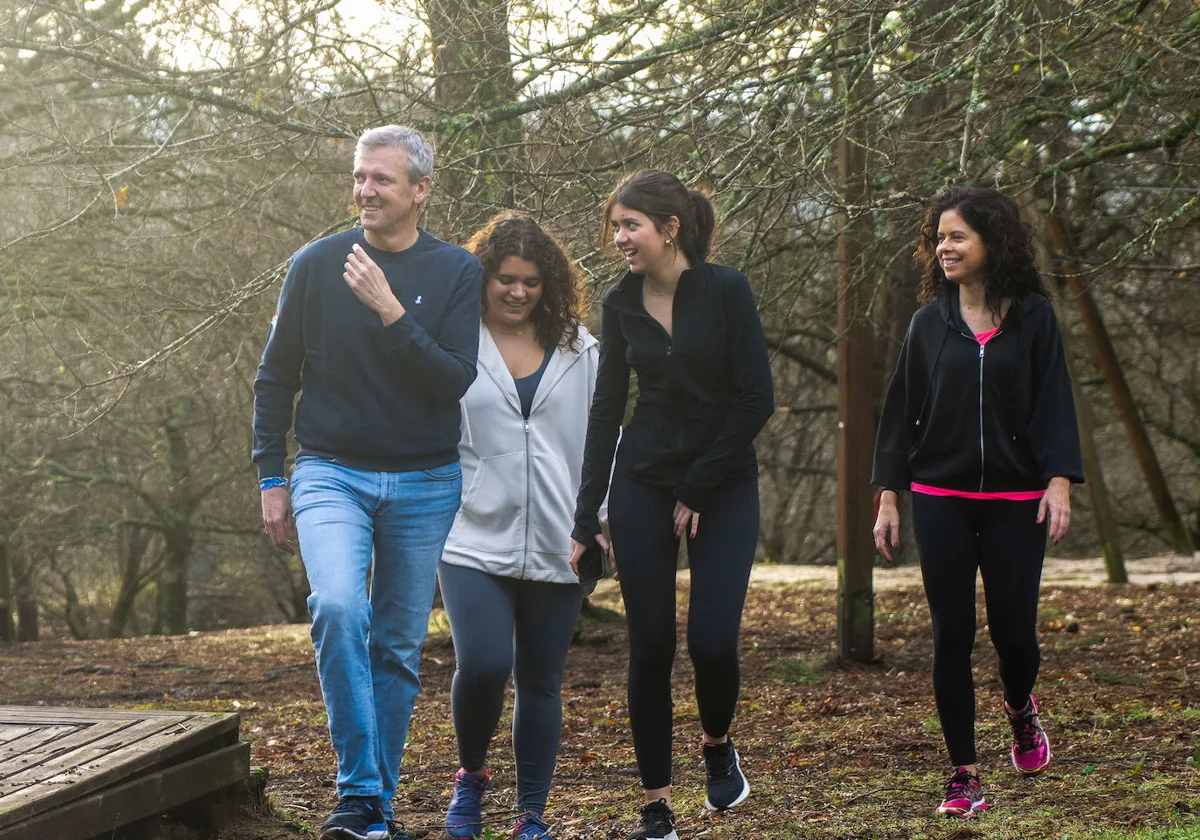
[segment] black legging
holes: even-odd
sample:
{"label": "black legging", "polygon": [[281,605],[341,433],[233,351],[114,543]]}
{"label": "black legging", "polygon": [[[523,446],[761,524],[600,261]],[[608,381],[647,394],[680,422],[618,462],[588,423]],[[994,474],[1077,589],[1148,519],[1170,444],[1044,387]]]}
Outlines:
{"label": "black legging", "polygon": [[[635,752],[644,788],[657,789],[671,784],[672,724],[671,675],[676,646],[676,572],[678,545],[673,533],[674,498],[671,488],[642,484],[616,472],[609,494],[610,528],[627,618],[630,653],[628,701]],[[709,736],[720,737],[728,732],[739,693],[738,635],[759,528],[759,502],[757,478],[733,481],[717,488],[700,520],[697,537],[688,544],[691,575],[687,644],[694,667],[696,696],[702,727]]]}
{"label": "black legging", "polygon": [[1004,698],[1012,708],[1024,708],[1037,677],[1040,661],[1037,628],[1038,599],[1048,522],[1035,523],[1039,501],[975,500],[913,493],[914,534],[932,620],[934,641],[933,670],[934,695],[950,760],[956,767],[976,763],[974,736],[975,696],[971,665],[976,623],[975,577],[977,567],[982,578],[990,637],[998,655]]}

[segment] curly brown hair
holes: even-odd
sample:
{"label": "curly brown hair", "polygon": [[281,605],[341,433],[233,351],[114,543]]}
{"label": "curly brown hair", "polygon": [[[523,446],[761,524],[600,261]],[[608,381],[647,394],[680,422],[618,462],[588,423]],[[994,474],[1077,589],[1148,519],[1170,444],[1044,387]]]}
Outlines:
{"label": "curly brown hair", "polygon": [[486,309],[486,285],[497,272],[505,259],[513,256],[530,261],[537,266],[543,286],[542,296],[529,316],[536,329],[539,341],[545,348],[560,347],[579,352],[581,345],[579,329],[584,310],[583,280],[582,275],[555,238],[543,229],[532,218],[516,212],[506,211],[493,216],[464,246],[477,257],[483,268],[482,303]]}
{"label": "curly brown hair", "polygon": [[972,187],[955,187],[944,192],[930,204],[921,227],[919,246],[912,256],[922,275],[918,300],[924,304],[945,296],[954,284],[946,278],[936,255],[938,226],[943,213],[953,210],[980,236],[985,248],[983,275],[985,300],[990,310],[999,318],[1005,301],[1014,301],[1031,291],[1049,297],[1049,293],[1036,266],[1034,239],[1022,221],[1019,208],[1012,199],[996,190]]}

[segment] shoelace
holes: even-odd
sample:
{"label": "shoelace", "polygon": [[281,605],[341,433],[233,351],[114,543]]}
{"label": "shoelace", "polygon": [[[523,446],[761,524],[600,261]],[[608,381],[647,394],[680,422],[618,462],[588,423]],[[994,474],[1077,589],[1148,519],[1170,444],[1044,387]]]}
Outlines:
{"label": "shoelace", "polygon": [[548,835],[550,828],[548,824],[541,818],[533,812],[528,812],[521,817],[518,823],[518,833],[529,828],[535,828],[542,833],[540,836]]}
{"label": "shoelace", "polygon": [[345,797],[340,799],[332,814],[358,813],[371,810],[371,805],[367,800],[354,797]]}
{"label": "shoelace", "polygon": [[662,798],[655,802],[649,803],[643,807],[642,814],[643,822],[648,822],[651,818],[660,819],[673,827],[674,825],[674,816],[667,803],[666,799]]}
{"label": "shoelace", "polygon": [[723,778],[727,777],[731,774],[733,766],[733,748],[727,748],[711,752],[712,757],[709,768],[711,773],[714,777]]}
{"label": "shoelace", "polygon": [[946,784],[945,789],[947,798],[965,795],[967,791],[971,781],[974,777],[968,772],[964,770],[958,770],[950,779]]}
{"label": "shoelace", "polygon": [[1035,718],[1032,714],[1016,719],[1013,723],[1014,735],[1017,743],[1018,751],[1025,752],[1033,749],[1037,746],[1039,727]]}

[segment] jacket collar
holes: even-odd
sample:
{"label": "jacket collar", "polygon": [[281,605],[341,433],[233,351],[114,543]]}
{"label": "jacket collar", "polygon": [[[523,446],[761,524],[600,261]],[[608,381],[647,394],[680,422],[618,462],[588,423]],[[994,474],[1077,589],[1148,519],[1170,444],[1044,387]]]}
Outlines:
{"label": "jacket collar", "polygon": [[[642,299],[644,275],[627,271],[623,277],[610,288],[604,299],[605,305],[626,313],[646,315]],[[682,272],[680,276],[680,289],[686,281],[690,283],[707,275],[709,268],[707,262],[698,262]]]}
{"label": "jacket collar", "polygon": [[[479,338],[478,368],[489,376],[514,410],[520,415],[521,407],[514,380],[490,332],[481,320]],[[597,339],[581,326],[580,353],[561,347],[556,347],[538,386],[531,407],[531,413],[548,395],[568,371],[583,357],[587,350],[597,344]]]}
{"label": "jacket collar", "polygon": [[[944,296],[940,297],[936,302],[939,314],[948,327],[959,332],[966,332],[967,328],[961,317],[961,312],[959,304],[959,289],[958,285],[953,285]],[[1001,326],[1003,328],[1012,322],[1017,321],[1038,307],[1047,303],[1047,298],[1035,292],[1030,292],[1023,295],[1009,310]]]}

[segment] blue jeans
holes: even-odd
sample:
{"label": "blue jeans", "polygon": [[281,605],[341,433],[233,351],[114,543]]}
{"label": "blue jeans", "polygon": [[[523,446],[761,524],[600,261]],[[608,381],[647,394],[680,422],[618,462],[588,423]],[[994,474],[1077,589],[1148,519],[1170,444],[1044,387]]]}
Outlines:
{"label": "blue jeans", "polygon": [[311,590],[308,605],[312,619],[311,632],[331,736],[338,759],[337,795],[377,797],[387,819],[392,817],[392,802],[414,702],[420,688],[419,661],[435,589],[437,564],[461,500],[462,478],[458,462],[428,470],[397,473],[363,471],[321,457],[298,457],[292,476],[292,498],[300,547]]}

